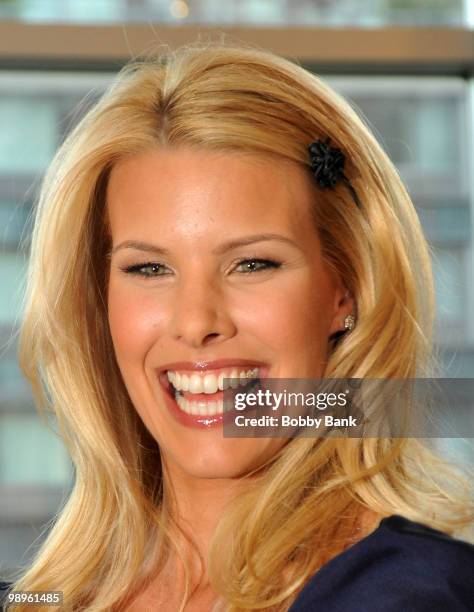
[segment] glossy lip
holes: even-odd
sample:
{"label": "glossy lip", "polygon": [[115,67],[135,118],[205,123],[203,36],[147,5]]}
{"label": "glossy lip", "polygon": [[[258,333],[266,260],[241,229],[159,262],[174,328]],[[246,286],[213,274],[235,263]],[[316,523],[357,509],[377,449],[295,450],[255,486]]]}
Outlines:
{"label": "glossy lip", "polygon": [[232,421],[242,411],[232,410],[216,415],[191,415],[181,410],[174,398],[174,390],[166,374],[169,369],[199,371],[211,370],[219,368],[226,368],[230,366],[245,366],[249,365],[260,368],[260,378],[266,377],[269,367],[261,363],[247,360],[239,360],[223,359],[218,361],[194,362],[176,362],[165,366],[158,371],[158,377],[165,400],[166,405],[173,418],[186,427],[198,429],[208,429],[221,426],[226,422]]}
{"label": "glossy lip", "polygon": [[210,360],[188,361],[174,362],[163,365],[158,370],[159,373],[169,371],[167,370],[184,371],[190,371],[201,372],[226,368],[234,366],[267,367],[264,363],[251,360],[226,358],[227,359]]}

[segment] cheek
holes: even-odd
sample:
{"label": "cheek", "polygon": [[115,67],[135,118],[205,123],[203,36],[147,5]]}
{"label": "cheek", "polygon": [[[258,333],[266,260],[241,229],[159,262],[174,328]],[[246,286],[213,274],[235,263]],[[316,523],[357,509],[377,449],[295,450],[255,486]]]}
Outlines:
{"label": "cheek", "polygon": [[142,364],[149,347],[155,342],[160,329],[160,316],[157,307],[145,296],[141,296],[133,289],[111,279],[109,286],[108,299],[108,315],[110,330],[118,362],[121,367],[125,365],[130,366]]}
{"label": "cheek", "polygon": [[256,337],[265,338],[266,342],[282,351],[282,355],[293,346],[298,352],[303,347],[308,346],[311,338],[311,344],[321,346],[323,350],[328,337],[332,318],[332,310],[334,297],[332,285],[324,275],[319,275],[305,271],[288,279],[288,282],[273,286],[260,300],[256,300],[254,304],[246,304],[246,308],[240,311],[240,321],[247,321],[247,328],[252,330]]}
{"label": "cheek", "polygon": [[138,291],[115,280],[110,278],[108,293],[108,318],[110,331],[114,347],[115,357],[131,401],[149,431],[153,433],[153,420],[150,416],[149,401],[149,386],[144,367],[146,357],[159,336],[159,323],[157,323],[157,309],[150,304],[150,300],[144,296],[140,296]]}

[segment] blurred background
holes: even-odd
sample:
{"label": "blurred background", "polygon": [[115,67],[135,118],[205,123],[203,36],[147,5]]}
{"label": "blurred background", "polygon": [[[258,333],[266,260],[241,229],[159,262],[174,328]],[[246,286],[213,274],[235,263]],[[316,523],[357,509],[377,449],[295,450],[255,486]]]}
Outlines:
{"label": "blurred background", "polygon": [[[294,59],[320,75],[350,100],[358,112],[364,116],[399,170],[414,201],[432,247],[437,296],[436,339],[446,377],[474,378],[474,245],[473,241],[474,195],[473,162],[474,92],[474,0],[223,0],[0,0],[0,578],[19,566],[28,564],[71,486],[72,472],[68,457],[57,435],[37,417],[29,389],[18,368],[16,354],[16,336],[21,315],[20,306],[28,255],[29,217],[44,171],[65,135],[108,85],[118,69],[132,57],[161,43],[174,46],[200,38],[216,38],[224,34],[227,39],[252,43]],[[436,441],[442,450],[460,462],[474,462],[473,439],[446,439]]]}

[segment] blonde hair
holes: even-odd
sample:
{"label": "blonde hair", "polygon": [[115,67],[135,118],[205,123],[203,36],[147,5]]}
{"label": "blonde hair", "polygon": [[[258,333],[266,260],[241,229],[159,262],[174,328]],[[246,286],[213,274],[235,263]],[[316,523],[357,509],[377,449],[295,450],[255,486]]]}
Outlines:
{"label": "blonde hair", "polygon": [[[394,167],[362,119],[347,102],[320,79],[294,63],[265,51],[230,44],[201,43],[129,63],[109,90],[65,140],[48,170],[38,205],[32,243],[25,311],[20,340],[20,362],[41,410],[53,411],[76,470],[73,489],[34,561],[14,586],[19,590],[59,590],[64,592],[64,610],[86,609],[92,611],[118,609],[163,566],[172,548],[173,515],[163,502],[163,476],[158,448],[132,405],[118,370],[108,327],[106,303],[108,233],[104,222],[105,192],[110,168],[125,156],[160,147],[189,146],[208,150],[278,156],[307,168],[307,144],[329,135],[333,146],[341,146],[347,157],[346,173],[363,204],[360,211],[343,185],[330,192],[318,192],[315,220],[328,264],[344,279],[357,303],[357,327],[333,346],[325,376],[330,377],[406,378],[429,375],[433,316],[433,291],[429,252],[416,212]],[[268,609],[286,611],[306,581],[322,564],[351,544],[363,508],[381,517],[397,513],[452,534],[472,525],[474,510],[460,477],[453,491],[439,477],[445,464],[415,439],[324,439],[296,438],[288,443],[220,521],[208,556],[210,582],[227,604],[228,611]]]}

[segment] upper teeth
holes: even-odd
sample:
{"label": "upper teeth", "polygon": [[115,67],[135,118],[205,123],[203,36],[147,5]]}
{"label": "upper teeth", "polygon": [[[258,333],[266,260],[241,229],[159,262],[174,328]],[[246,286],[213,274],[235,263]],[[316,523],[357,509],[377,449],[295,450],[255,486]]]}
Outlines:
{"label": "upper teeth", "polygon": [[258,378],[259,372],[259,368],[247,370],[239,370],[235,368],[227,371],[223,371],[218,374],[202,374],[194,373],[190,374],[180,373],[176,371],[168,371],[167,375],[174,388],[180,391],[186,391],[197,394],[202,393],[210,394],[215,393],[219,390],[224,390],[230,387],[236,389],[239,385],[243,386],[247,384],[249,379],[253,379]]}

